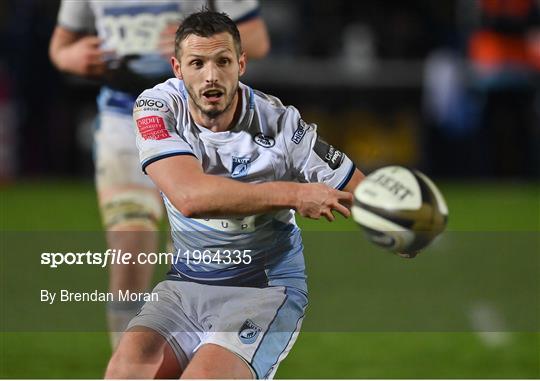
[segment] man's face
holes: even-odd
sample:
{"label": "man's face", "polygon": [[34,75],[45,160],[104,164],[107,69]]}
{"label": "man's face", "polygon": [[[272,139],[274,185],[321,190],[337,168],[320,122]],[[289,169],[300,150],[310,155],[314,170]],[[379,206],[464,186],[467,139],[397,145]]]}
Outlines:
{"label": "man's face", "polygon": [[238,89],[239,76],[243,74],[245,69],[245,57],[243,53],[239,58],[235,49],[235,45],[232,36],[228,33],[224,32],[208,37],[202,37],[195,35],[190,35],[181,42],[179,61],[173,58],[173,68],[177,77],[183,80],[192,102],[203,114],[210,118],[215,118],[229,109],[233,101]]}

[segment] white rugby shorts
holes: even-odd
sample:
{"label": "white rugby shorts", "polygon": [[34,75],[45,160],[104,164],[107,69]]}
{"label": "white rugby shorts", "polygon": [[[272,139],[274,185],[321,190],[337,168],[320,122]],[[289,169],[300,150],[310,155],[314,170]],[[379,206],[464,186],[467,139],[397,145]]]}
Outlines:
{"label": "white rugby shorts", "polygon": [[182,369],[186,367],[199,347],[209,343],[219,345],[238,355],[249,365],[256,378],[273,378],[279,364],[288,354],[298,335],[307,305],[307,295],[296,288],[280,286],[260,288],[207,285],[183,281],[167,280],[158,284],[153,291],[157,296],[158,301],[148,301],[128,325],[128,329],[136,330],[138,326],[150,328],[161,334],[169,343],[174,351]]}

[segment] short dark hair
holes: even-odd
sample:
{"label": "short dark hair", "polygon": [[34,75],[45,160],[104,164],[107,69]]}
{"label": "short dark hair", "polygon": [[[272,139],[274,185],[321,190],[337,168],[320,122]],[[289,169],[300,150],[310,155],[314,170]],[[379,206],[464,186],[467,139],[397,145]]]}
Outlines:
{"label": "short dark hair", "polygon": [[192,14],[185,18],[177,30],[175,38],[175,57],[179,57],[181,42],[190,35],[196,35],[202,37],[209,37],[223,32],[227,32],[232,36],[238,56],[242,53],[240,34],[236,25],[227,14],[213,11],[206,9],[200,11]]}

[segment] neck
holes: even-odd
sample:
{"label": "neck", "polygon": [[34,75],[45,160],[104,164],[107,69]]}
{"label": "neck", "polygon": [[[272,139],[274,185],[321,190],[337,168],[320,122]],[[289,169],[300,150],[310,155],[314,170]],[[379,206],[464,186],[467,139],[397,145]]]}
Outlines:
{"label": "neck", "polygon": [[197,124],[206,128],[214,132],[220,132],[227,131],[233,128],[239,119],[241,112],[241,102],[239,102],[241,91],[239,86],[238,89],[229,107],[221,114],[213,118],[212,118],[205,114],[189,99],[190,107],[190,112],[193,119]]}

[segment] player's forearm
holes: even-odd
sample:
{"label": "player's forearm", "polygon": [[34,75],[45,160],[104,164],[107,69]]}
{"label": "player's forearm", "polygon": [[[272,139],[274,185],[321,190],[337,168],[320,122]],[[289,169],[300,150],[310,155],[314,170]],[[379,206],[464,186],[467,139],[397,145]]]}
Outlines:
{"label": "player's forearm", "polygon": [[69,64],[68,66],[69,61],[64,58],[65,53],[67,48],[77,40],[77,35],[73,33],[70,33],[60,27],[56,27],[51,38],[49,49],[49,56],[51,61],[58,70],[66,72],[70,71]]}
{"label": "player's forearm", "polygon": [[363,173],[359,170],[357,169],[356,168],[352,177],[347,184],[343,190],[347,192],[353,193],[356,188],[365,177]]}
{"label": "player's forearm", "polygon": [[74,74],[74,70],[70,67],[69,62],[69,61],[63,58],[65,52],[65,48],[59,48],[52,50],[52,48],[49,52],[50,57],[51,61],[56,68],[60,71],[66,73]]}
{"label": "player's forearm", "polygon": [[285,182],[272,182],[257,184],[248,184],[233,180],[210,175],[204,175],[199,184],[194,184],[192,191],[184,191],[171,194],[173,205],[187,217],[199,218],[206,217],[243,216],[270,212],[275,210],[296,208],[296,197],[298,184]]}
{"label": "player's forearm", "polygon": [[49,57],[52,63],[58,70],[62,71],[66,71],[66,70],[62,64],[61,55],[62,48],[58,47],[59,46],[54,46],[51,44],[49,48]]}
{"label": "player's forearm", "polygon": [[102,76],[106,70],[106,64],[104,58],[105,52],[100,48],[101,40],[96,36],[89,35],[72,32],[57,25],[51,39],[49,50],[49,54],[52,62],[61,71],[81,76],[96,77]]}

